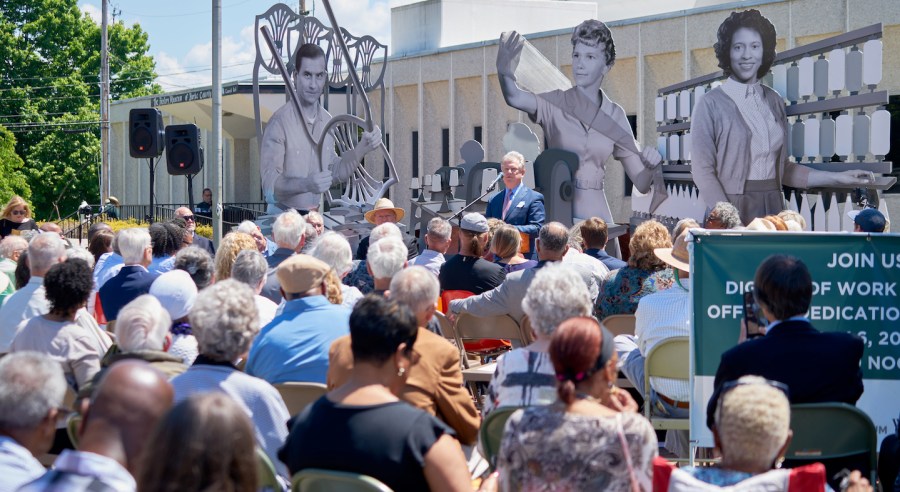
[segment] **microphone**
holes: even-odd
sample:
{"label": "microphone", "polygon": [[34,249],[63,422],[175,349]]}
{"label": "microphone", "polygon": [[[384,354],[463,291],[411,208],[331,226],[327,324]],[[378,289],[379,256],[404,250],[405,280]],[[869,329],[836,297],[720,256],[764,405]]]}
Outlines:
{"label": "microphone", "polygon": [[495,188],[497,184],[501,181],[503,177],[503,173],[499,173],[498,175],[489,186],[488,189],[491,190]]}

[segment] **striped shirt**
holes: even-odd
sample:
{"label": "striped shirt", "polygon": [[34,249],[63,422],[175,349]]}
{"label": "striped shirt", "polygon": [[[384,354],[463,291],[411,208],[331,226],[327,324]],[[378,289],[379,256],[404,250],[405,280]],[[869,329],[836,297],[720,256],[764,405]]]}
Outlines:
{"label": "striped shirt", "polygon": [[[659,343],[672,337],[690,336],[691,329],[690,308],[691,297],[688,290],[686,280],[680,283],[676,282],[671,288],[659,291],[643,297],[639,302],[636,312],[635,336],[642,355],[646,357],[650,350]],[[690,401],[690,388],[689,381],[653,377],[650,381],[652,389],[674,400],[681,401]]]}

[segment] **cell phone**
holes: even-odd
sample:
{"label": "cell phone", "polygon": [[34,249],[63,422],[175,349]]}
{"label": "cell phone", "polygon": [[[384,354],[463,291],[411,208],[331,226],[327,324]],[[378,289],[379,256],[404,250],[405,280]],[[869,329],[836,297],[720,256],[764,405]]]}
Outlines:
{"label": "cell phone", "polygon": [[747,340],[764,335],[766,333],[762,329],[768,324],[766,319],[762,315],[758,305],[755,301],[752,291],[748,291],[743,293],[743,307],[746,331],[745,335]]}

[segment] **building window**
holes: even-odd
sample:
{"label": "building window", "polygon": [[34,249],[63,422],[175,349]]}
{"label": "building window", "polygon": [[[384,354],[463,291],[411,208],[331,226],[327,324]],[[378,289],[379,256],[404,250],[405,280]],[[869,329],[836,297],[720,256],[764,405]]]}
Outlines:
{"label": "building window", "polygon": [[[389,180],[389,169],[387,159],[385,159],[383,166],[383,181]],[[390,134],[385,132],[384,137],[384,142],[389,154],[390,150]]]}
{"label": "building window", "polygon": [[482,126],[475,126],[474,129],[474,135],[473,137],[477,142],[482,143]]}
{"label": "building window", "polygon": [[[633,183],[626,172],[624,175],[624,191],[623,196],[628,197],[632,196],[632,191]],[[627,119],[631,128],[633,136],[636,134],[637,123],[637,119],[636,115],[627,115]]]}
{"label": "building window", "polygon": [[450,148],[450,138],[449,129],[445,128],[441,130],[442,154],[442,166],[447,167],[450,165]]}
{"label": "building window", "polygon": [[[419,176],[419,156],[418,158],[419,148],[418,131],[412,131],[412,143],[411,147],[412,151],[412,160],[411,158],[412,166],[411,170],[412,172],[411,177],[415,178]],[[418,190],[412,190],[412,198],[418,198]]]}

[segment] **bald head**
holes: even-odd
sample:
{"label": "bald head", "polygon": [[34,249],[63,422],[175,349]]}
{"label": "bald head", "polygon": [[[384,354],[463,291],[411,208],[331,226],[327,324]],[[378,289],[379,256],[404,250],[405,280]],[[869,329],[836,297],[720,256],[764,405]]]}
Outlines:
{"label": "bald head", "polygon": [[569,238],[568,229],[562,224],[558,222],[551,222],[546,224],[540,229],[537,244],[537,251],[540,260],[553,261],[561,261],[568,249],[568,242]]}
{"label": "bald head", "polygon": [[125,360],[112,365],[103,377],[85,414],[80,440],[80,450],[96,453],[117,460],[131,472],[135,472],[143,446],[158,421],[173,404],[174,392],[165,375],[145,362],[134,360]]}

